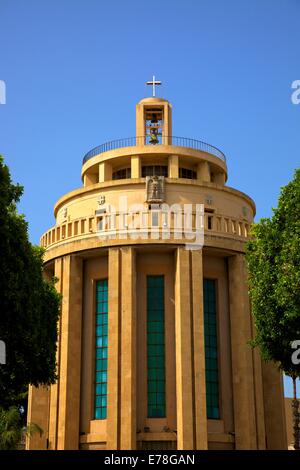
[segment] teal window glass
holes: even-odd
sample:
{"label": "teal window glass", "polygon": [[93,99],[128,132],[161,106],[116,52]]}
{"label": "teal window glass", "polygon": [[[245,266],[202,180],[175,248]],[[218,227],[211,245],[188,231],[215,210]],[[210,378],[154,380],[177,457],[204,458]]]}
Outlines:
{"label": "teal window glass", "polygon": [[148,417],[153,418],[165,417],[166,409],[165,376],[165,342],[164,297],[164,276],[160,275],[147,276],[147,381],[148,403]]}
{"label": "teal window glass", "polygon": [[207,418],[212,419],[220,419],[219,396],[218,363],[217,334],[216,296],[216,280],[204,279],[204,322],[205,344],[205,355],[206,377],[206,391],[207,413]]}
{"label": "teal window glass", "polygon": [[96,349],[95,356],[95,390],[94,413],[94,419],[106,419],[107,413],[107,357],[108,335],[108,279],[96,281],[96,314],[95,337],[95,345]]}

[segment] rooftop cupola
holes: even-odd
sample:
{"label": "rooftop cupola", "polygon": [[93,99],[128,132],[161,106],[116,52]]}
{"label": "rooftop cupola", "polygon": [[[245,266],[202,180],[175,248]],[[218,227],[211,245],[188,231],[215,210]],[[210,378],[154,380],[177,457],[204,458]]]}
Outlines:
{"label": "rooftop cupola", "polygon": [[157,97],[150,97],[142,100],[136,105],[136,137],[144,141],[143,144],[150,144],[154,145],[159,144],[167,145],[172,143],[172,105],[165,99]]}
{"label": "rooftop cupola", "polygon": [[145,82],[153,87],[152,96],[144,98],[136,104],[136,131],[135,136],[109,141],[92,149],[84,156],[82,170],[82,178],[85,187],[100,183],[108,183],[116,180],[127,179],[136,180],[149,176],[162,176],[169,179],[181,179],[183,183],[190,179],[197,180],[202,183],[214,183],[224,186],[227,178],[226,156],[217,148],[207,143],[191,138],[174,136],[172,130],[172,105],[168,100],[156,96],[155,87],[162,84],[153,77],[152,81]]}

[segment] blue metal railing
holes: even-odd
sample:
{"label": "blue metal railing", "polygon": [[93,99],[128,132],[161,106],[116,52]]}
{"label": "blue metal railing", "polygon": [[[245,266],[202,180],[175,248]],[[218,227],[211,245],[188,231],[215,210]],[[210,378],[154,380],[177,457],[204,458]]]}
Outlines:
{"label": "blue metal railing", "polygon": [[[202,141],[197,140],[189,138],[172,136],[158,136],[158,142],[154,145],[168,145],[179,146],[193,149],[209,153],[219,158],[226,163],[226,158],[223,152],[216,147]],[[150,146],[154,144],[149,143],[148,136],[142,136],[140,137],[131,137],[127,138],[119,139],[102,144],[92,149],[85,155],[83,159],[83,163],[84,163],[95,156],[102,153],[124,147],[137,146],[145,145]]]}

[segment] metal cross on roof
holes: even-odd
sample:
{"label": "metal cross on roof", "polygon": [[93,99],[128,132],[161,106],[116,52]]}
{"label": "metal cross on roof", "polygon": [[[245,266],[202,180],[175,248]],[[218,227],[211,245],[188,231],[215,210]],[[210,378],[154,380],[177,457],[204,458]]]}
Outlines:
{"label": "metal cross on roof", "polygon": [[157,81],[156,82],[155,77],[153,74],[153,77],[152,81],[147,81],[146,84],[148,85],[152,85],[152,91],[153,95],[151,96],[155,97],[156,96],[155,93],[156,89],[155,91],[155,86],[157,85],[161,85],[162,83],[161,81]]}

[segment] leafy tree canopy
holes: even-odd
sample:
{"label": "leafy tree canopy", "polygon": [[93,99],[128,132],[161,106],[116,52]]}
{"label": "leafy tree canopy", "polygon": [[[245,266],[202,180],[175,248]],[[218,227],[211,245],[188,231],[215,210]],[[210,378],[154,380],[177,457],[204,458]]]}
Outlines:
{"label": "leafy tree canopy", "polygon": [[250,293],[256,329],[256,335],[253,344],[260,347],[262,356],[265,360],[270,360],[278,363],[285,373],[293,378],[300,377],[300,365],[292,362],[292,354],[296,351],[292,347],[292,342],[300,339],[300,169],[295,172],[294,179],[282,189],[277,208],[273,210],[273,215],[270,219],[265,218],[253,226],[252,233],[252,238],[247,247],[247,257],[249,272]]}
{"label": "leafy tree canopy", "polygon": [[23,192],[23,187],[12,183],[9,170],[0,155],[0,303],[0,339],[6,343],[6,365],[0,365],[0,406],[6,408],[19,401],[20,396],[26,391],[28,384],[49,384],[55,382],[57,326],[59,313],[60,297],[55,289],[54,280],[48,283],[43,277],[43,250],[31,244],[28,239],[27,224],[23,215],[18,214],[16,206]]}

